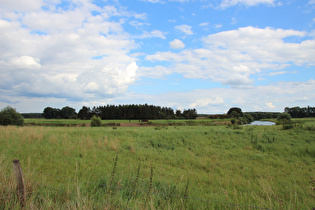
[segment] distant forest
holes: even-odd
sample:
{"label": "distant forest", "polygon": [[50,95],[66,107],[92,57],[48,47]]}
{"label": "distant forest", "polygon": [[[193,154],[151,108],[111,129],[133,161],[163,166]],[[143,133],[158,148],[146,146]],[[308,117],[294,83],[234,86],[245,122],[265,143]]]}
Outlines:
{"label": "distant forest", "polygon": [[[188,109],[183,111],[179,110],[174,111],[172,108],[167,107],[163,107],[145,104],[143,105],[136,105],[111,105],[94,107],[92,108],[83,106],[77,114],[75,109],[68,106],[61,109],[49,107],[46,107],[41,115],[41,117],[48,119],[73,119],[77,118],[82,119],[89,119],[94,115],[98,116],[102,119],[196,119],[197,115],[196,109]],[[39,117],[38,113],[21,114],[27,118],[32,118],[37,116]]]}
{"label": "distant forest", "polygon": [[[281,113],[279,112],[246,112],[242,113],[245,115],[246,114],[251,115],[253,118],[253,120],[267,119],[276,118],[279,116],[277,115]],[[231,117],[231,115],[227,114],[216,114],[212,115],[207,116],[211,119],[230,119]]]}
{"label": "distant forest", "polygon": [[83,119],[90,119],[94,114],[102,118],[100,119],[196,119],[197,115],[196,109],[192,109],[184,110],[182,113],[181,110],[176,110],[176,113],[171,107],[163,107],[145,104],[143,105],[136,105],[112,105],[93,107],[92,109],[84,106],[78,113],[78,118]]}
{"label": "distant forest", "polygon": [[285,108],[285,112],[290,114],[292,118],[298,118],[311,117],[315,117],[315,107],[310,107],[310,106],[302,108],[301,108],[297,106],[298,107],[293,107],[291,108],[287,107]]}
{"label": "distant forest", "polygon": [[[84,106],[77,113],[75,109],[68,106],[64,107],[61,109],[49,107],[46,107],[42,113],[22,113],[21,115],[25,118],[36,118],[59,119],[73,119],[77,118],[82,119],[90,119],[94,115],[100,116],[103,119],[194,119],[199,116],[206,117],[213,119],[226,119],[232,117],[227,114],[218,114],[208,115],[204,114],[198,115],[196,109],[190,109],[182,111],[177,109],[174,113],[173,108],[156,106],[152,105],[145,104],[143,105],[114,105],[100,106],[91,108]],[[287,107],[283,110],[287,113],[293,118],[315,117],[315,107],[301,107],[296,106],[291,108]],[[256,120],[273,118],[277,118],[279,112],[244,112],[244,114],[249,114]]]}

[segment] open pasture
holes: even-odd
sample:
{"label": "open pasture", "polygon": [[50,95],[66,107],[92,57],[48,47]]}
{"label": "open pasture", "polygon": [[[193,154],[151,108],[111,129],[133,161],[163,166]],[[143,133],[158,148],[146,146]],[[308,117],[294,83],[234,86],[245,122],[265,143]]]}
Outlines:
{"label": "open pasture", "polygon": [[19,159],[23,169],[26,188],[26,207],[34,209],[96,209],[117,208],[140,209],[251,209],[259,208],[266,209],[311,209],[315,207],[315,131],[315,118],[306,120],[298,120],[293,129],[283,130],[281,126],[240,126],[237,130],[230,126],[162,126],[140,127],[106,127],[44,127],[40,126],[24,127],[0,127],[0,209],[19,208],[15,188],[15,179],[12,167],[12,159]]}

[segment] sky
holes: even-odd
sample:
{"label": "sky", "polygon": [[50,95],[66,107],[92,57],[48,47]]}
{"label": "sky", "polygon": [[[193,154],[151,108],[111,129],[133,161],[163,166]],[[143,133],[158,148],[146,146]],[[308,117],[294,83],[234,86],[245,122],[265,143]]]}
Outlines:
{"label": "sky", "polygon": [[91,107],[95,106],[127,104],[148,104],[182,110],[195,108],[199,114],[224,114],[232,107],[240,107],[244,112],[254,111],[283,112],[285,107],[305,106],[315,106],[315,0],[82,0],[0,0],[0,109],[10,106],[23,113],[42,112],[45,107],[61,108],[67,106],[74,107],[77,111],[84,106]]}

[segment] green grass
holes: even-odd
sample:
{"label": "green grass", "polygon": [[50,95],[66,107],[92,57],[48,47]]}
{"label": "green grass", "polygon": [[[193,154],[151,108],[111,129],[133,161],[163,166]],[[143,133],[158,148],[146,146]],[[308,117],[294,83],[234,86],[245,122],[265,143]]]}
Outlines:
{"label": "green grass", "polygon": [[71,119],[54,119],[36,118],[25,118],[24,123],[29,124],[33,124],[38,125],[47,124],[70,125],[81,124],[85,123],[89,123],[92,121],[90,120]]}
{"label": "green grass", "polygon": [[[219,120],[215,119],[197,119],[193,120],[185,119],[180,119],[176,120],[149,120],[149,123],[143,123],[138,121],[140,120],[102,120],[102,124],[106,125],[107,124],[117,123],[115,124],[124,123],[132,123],[158,125],[167,125],[165,126],[174,125],[182,126],[189,125],[211,125],[224,124],[229,123],[230,119]],[[25,119],[24,123],[28,125],[38,125],[59,126],[70,126],[86,124],[90,124],[91,120],[69,119],[48,119],[40,118],[36,119]]]}
{"label": "green grass", "polygon": [[[315,195],[310,177],[315,177],[315,133],[312,129],[315,124],[315,118],[299,121],[293,129],[283,131],[281,126],[248,126],[235,129],[231,126],[179,126],[137,127],[119,127],[115,129],[108,127],[93,128],[89,127],[0,127],[0,209],[19,208],[15,193],[14,178],[12,167],[12,159],[19,159],[22,164],[27,193],[27,207],[35,209],[92,209],[120,208],[143,209],[252,209],[251,206],[273,209],[314,209]],[[115,186],[111,189],[108,185]]]}

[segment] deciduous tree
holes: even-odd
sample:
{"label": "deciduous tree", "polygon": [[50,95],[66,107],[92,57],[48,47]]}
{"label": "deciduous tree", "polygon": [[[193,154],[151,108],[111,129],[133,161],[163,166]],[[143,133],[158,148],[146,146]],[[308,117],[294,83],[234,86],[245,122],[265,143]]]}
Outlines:
{"label": "deciduous tree", "polygon": [[9,106],[8,106],[4,108],[0,111],[0,125],[13,125],[22,126],[24,122],[24,118],[22,117],[20,113],[16,112],[17,111],[13,108]]}

